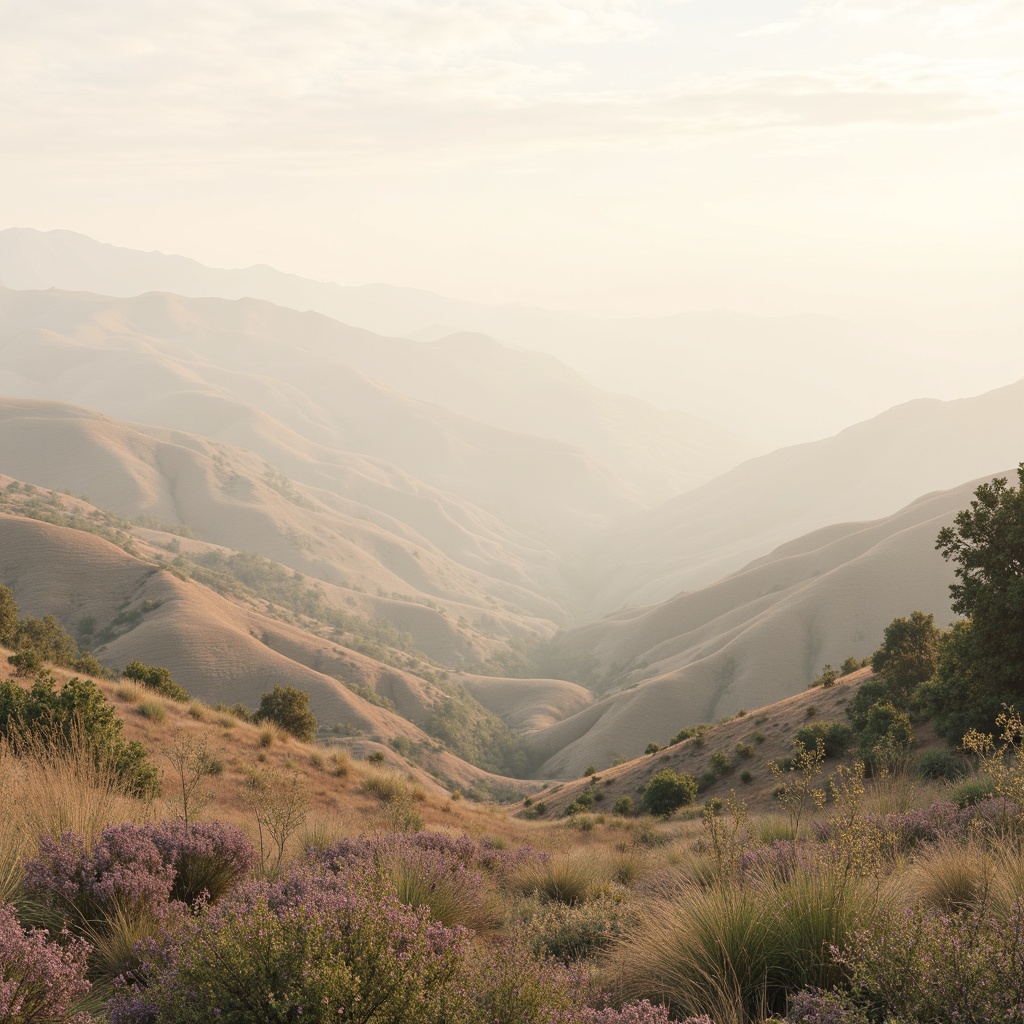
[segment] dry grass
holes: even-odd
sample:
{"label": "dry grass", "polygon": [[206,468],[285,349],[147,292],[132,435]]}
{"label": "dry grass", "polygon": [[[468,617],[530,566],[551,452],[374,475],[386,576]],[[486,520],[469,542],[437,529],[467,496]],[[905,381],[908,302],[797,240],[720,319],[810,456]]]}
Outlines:
{"label": "dry grass", "polygon": [[531,861],[521,866],[510,879],[510,889],[525,895],[537,894],[545,899],[572,905],[582,902],[597,895],[610,880],[612,874],[606,858],[595,856],[593,850],[575,849],[553,854],[547,862]]}
{"label": "dry grass", "polygon": [[114,691],[114,696],[117,701],[131,705],[139,704],[143,697],[144,690],[139,684],[128,681],[123,681],[117,685]]}
{"label": "dry grass", "polygon": [[924,852],[910,869],[908,879],[914,894],[927,906],[943,914],[953,914],[978,904],[987,897],[992,888],[996,871],[996,863],[988,850],[978,843],[959,844],[945,843]]}

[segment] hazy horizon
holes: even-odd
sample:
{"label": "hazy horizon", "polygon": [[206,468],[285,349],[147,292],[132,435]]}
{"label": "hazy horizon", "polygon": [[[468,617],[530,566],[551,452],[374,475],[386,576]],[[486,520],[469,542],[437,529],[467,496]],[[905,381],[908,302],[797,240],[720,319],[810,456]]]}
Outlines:
{"label": "hazy horizon", "polygon": [[213,8],[190,0],[167,11],[143,3],[84,9],[67,0],[44,6],[16,4],[6,12],[2,59],[5,148],[0,224],[70,229],[125,247],[185,254],[214,267],[267,264],[298,275],[347,285],[382,282],[484,303],[509,303],[606,316],[656,316],[711,309],[764,316],[804,314],[903,320],[928,330],[973,328],[1006,351],[1024,319],[1019,291],[1024,225],[1020,192],[1024,14],[1009,2],[796,0],[720,5],[703,0],[485,0],[432,4],[414,0],[332,3],[235,0]]}

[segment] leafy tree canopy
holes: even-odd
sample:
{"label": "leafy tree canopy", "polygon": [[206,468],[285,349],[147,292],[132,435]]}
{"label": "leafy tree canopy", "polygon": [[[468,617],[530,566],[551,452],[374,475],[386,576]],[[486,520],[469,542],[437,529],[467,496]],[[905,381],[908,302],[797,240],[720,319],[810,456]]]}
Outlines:
{"label": "leafy tree canopy", "polygon": [[1017,470],[1020,487],[1009,487],[1004,477],[979,486],[969,508],[958,513],[952,526],[942,528],[935,545],[944,558],[955,563],[956,582],[950,586],[953,610],[971,621],[953,630],[940,646],[938,671],[929,696],[939,724],[948,723],[949,731],[962,729],[964,724],[991,725],[991,713],[1003,703],[1021,703],[1024,698],[1024,461]]}
{"label": "leafy tree canopy", "polygon": [[309,693],[290,686],[275,686],[272,692],[263,694],[260,705],[255,717],[257,721],[271,721],[300,740],[308,742],[314,738],[318,722],[309,708]]}

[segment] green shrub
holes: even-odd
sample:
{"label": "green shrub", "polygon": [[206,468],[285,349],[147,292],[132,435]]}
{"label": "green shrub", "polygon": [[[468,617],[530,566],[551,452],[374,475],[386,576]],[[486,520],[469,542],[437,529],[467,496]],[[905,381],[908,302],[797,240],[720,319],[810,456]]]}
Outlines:
{"label": "green shrub", "polygon": [[921,752],[913,762],[913,771],[921,778],[951,781],[957,780],[968,774],[969,767],[963,758],[948,750],[932,749]]}
{"label": "green shrub", "polygon": [[632,798],[628,796],[624,796],[617,799],[614,803],[612,809],[614,814],[625,816],[632,816],[634,812],[634,808]]}
{"label": "green shrub", "polygon": [[137,660],[132,660],[126,666],[122,673],[122,677],[138,682],[161,695],[181,703],[186,703],[191,699],[189,693],[172,679],[171,674],[167,669],[144,664]]}
{"label": "green shrub", "polygon": [[14,632],[12,645],[17,651],[32,650],[37,652],[43,660],[64,667],[71,667],[79,655],[77,644],[73,637],[63,629],[51,614],[42,619],[31,617],[20,619]]}
{"label": "green shrub", "polygon": [[807,749],[815,749],[819,737],[823,743],[826,758],[836,758],[845,756],[853,739],[853,734],[851,728],[842,723],[834,721],[822,721],[802,726],[795,734],[795,741],[801,744]]}
{"label": "green shrub", "polygon": [[22,650],[8,657],[8,663],[13,667],[15,676],[22,678],[37,674],[43,667],[43,660],[40,654],[34,650]]}
{"label": "green shrub", "polygon": [[642,807],[644,811],[653,815],[667,817],[679,807],[693,803],[697,794],[697,784],[693,777],[686,773],[678,773],[670,769],[663,769],[651,778],[644,788],[642,798]]}
{"label": "green shrub", "polygon": [[954,788],[949,798],[960,807],[963,808],[977,804],[986,799],[996,795],[996,788],[992,778],[977,776],[966,780]]}
{"label": "green shrub", "polygon": [[54,747],[72,747],[80,741],[92,752],[96,763],[111,769],[129,792],[144,797],[152,796],[160,785],[156,767],[150,762],[144,747],[136,741],[126,741],[122,734],[123,724],[118,718],[113,707],[92,681],[74,677],[57,690],[56,681],[50,673],[41,673],[29,691],[10,680],[0,681],[0,737],[8,739],[16,751],[22,742],[41,742]]}
{"label": "green shrub", "polygon": [[309,693],[290,686],[275,686],[272,692],[262,694],[260,706],[255,716],[255,721],[270,721],[302,741],[308,742],[312,740],[317,728],[317,720],[309,709]]}
{"label": "green shrub", "polygon": [[716,750],[710,755],[709,762],[710,770],[714,773],[716,777],[720,777],[728,773],[732,770],[733,766],[727,752],[720,750]]}

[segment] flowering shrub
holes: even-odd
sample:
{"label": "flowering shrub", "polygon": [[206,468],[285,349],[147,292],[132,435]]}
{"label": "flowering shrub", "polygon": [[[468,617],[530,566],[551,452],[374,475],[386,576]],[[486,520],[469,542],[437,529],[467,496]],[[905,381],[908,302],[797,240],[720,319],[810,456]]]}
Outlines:
{"label": "flowering shrub", "polygon": [[786,1020],[792,1024],[869,1024],[869,1019],[864,1009],[860,1007],[845,993],[808,990],[796,993],[791,999]]}
{"label": "flowering shrub", "polygon": [[173,866],[174,878],[170,894],[172,899],[192,904],[204,895],[211,901],[219,899],[243,879],[256,866],[256,853],[245,834],[237,827],[218,821],[185,823],[181,821],[164,821],[145,826],[164,863]]}
{"label": "flowering shrub", "polygon": [[218,822],[194,823],[186,828],[182,822],[161,822],[138,825],[124,823],[106,827],[90,850],[81,836],[68,831],[56,839],[48,835],[41,836],[39,856],[25,863],[26,888],[57,908],[62,908],[81,920],[90,921],[118,910],[164,918],[173,900],[192,903],[205,893],[211,900],[219,898],[248,872],[255,863],[255,852],[243,833],[236,827]]}
{"label": "flowering shrub", "polygon": [[459,975],[469,936],[463,928],[450,929],[401,904],[393,894],[372,886],[355,887],[342,877],[310,869],[276,882],[250,882],[217,904],[189,919],[150,946],[144,967],[147,985],[124,988],[110,1003],[111,1024],[172,1024],[212,1019],[238,1024],[245,1022],[328,1021],[385,1024],[437,1024],[464,1019],[471,995],[453,981]]}
{"label": "flowering shrub", "polygon": [[72,1008],[91,988],[85,978],[86,957],[89,947],[80,940],[71,940],[62,946],[49,941],[46,931],[25,932],[19,924],[12,907],[0,904],[0,1020],[8,1024],[85,1024],[92,1019],[85,1013],[75,1013]]}
{"label": "flowering shrub", "polygon": [[855,933],[842,952],[836,951],[837,959],[849,967],[857,990],[901,1020],[982,1024],[1011,1024],[1024,1021],[1024,910],[1018,905],[1010,914],[997,915],[985,907],[950,916],[927,913],[920,909],[886,913],[875,926]]}
{"label": "flowering shrub", "polygon": [[39,856],[24,863],[25,887],[60,913],[69,926],[75,928],[124,912],[161,918],[167,913],[174,876],[173,866],[164,862],[156,845],[144,826],[121,824],[107,827],[90,851],[81,835],[68,831],[56,839],[48,835],[41,835]]}
{"label": "flowering shrub", "polygon": [[461,924],[478,930],[494,924],[494,886],[505,882],[511,871],[521,864],[546,859],[547,855],[525,847],[510,851],[500,850],[485,841],[478,843],[469,837],[422,831],[342,840],[320,852],[309,851],[309,859],[341,874],[377,873],[388,879],[402,903],[414,907],[427,906],[435,919],[449,925]]}

